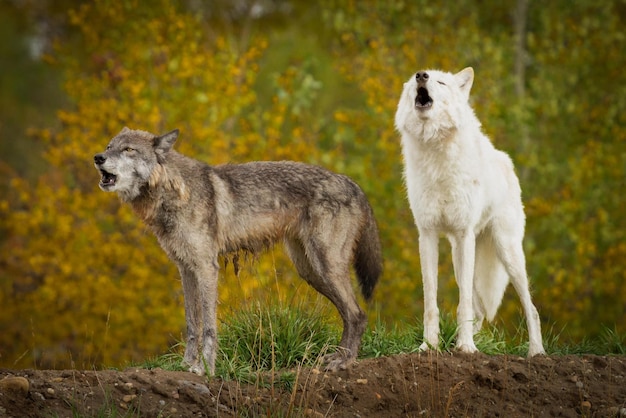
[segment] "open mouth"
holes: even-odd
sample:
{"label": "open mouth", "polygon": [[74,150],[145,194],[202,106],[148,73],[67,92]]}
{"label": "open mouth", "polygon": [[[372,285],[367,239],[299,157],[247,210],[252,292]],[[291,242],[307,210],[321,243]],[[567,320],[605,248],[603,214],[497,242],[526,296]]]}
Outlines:
{"label": "open mouth", "polygon": [[418,108],[422,109],[431,107],[433,103],[433,99],[429,96],[428,91],[425,87],[419,87],[417,90],[417,95],[415,101],[415,107]]}
{"label": "open mouth", "polygon": [[117,176],[108,172],[104,170],[100,169],[101,174],[101,178],[100,185],[105,188],[111,187],[115,185],[117,178]]}

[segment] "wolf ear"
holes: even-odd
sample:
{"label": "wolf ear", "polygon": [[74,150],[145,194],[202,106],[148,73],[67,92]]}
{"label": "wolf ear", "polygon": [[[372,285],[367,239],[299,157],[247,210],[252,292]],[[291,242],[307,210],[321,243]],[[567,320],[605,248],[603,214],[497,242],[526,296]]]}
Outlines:
{"label": "wolf ear", "polygon": [[474,75],[474,71],[472,67],[467,67],[459,72],[454,76],[457,83],[460,89],[464,94],[466,98],[469,98],[470,91],[473,84]]}
{"label": "wolf ear", "polygon": [[161,136],[156,137],[153,141],[153,145],[156,151],[164,154],[170,151],[176,140],[180,130],[176,129],[172,131],[165,134]]}

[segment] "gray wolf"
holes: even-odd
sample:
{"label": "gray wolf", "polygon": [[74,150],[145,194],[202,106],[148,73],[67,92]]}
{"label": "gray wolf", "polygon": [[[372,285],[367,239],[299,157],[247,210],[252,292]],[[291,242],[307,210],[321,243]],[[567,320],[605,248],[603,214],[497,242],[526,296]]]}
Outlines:
{"label": "gray wolf", "polygon": [[105,191],[116,192],[150,228],[169,257],[177,265],[182,281],[187,331],[184,361],[192,372],[204,375],[206,369],[213,375],[217,348],[216,307],[217,303],[218,257],[242,250],[257,253],[281,239],[300,276],[335,305],[343,320],[343,331],[338,350],[325,358],[328,370],[345,369],[356,357],[366,325],[366,315],[359,306],[351,284],[350,265],[354,266],[362,293],[366,300],[370,298],[382,270],[381,252],[377,226],[369,203],[363,191],[348,177],[330,172],[320,167],[294,162],[256,162],[211,166],[178,153],[172,148],[179,134],[178,129],[160,136],[143,131],[125,128],[108,143],[105,152],[95,155],[94,162],[101,175],[100,188]]}
{"label": "gray wolf", "polygon": [[477,352],[472,335],[479,330],[485,318],[490,321],[494,318],[510,279],[520,299],[524,311],[529,333],[529,357],[544,353],[538,312],[531,300],[522,245],[525,222],[520,186],[511,160],[507,154],[496,149],[482,132],[480,123],[469,104],[469,96],[474,78],[473,68],[467,68],[455,74],[433,70],[416,72],[404,85],[395,116],[395,126],[401,135],[404,175],[410,205],[419,234],[419,246],[424,294],[424,341],[420,348],[424,350],[439,346],[439,311],[437,303],[438,242],[440,234],[444,234],[451,244],[454,272],[459,291],[457,315],[458,330],[456,348],[463,352]]}

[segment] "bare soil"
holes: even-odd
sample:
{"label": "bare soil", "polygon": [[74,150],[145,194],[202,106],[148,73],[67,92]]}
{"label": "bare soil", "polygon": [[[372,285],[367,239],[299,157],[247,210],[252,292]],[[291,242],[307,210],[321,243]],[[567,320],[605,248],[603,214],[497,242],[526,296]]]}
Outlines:
{"label": "bare soil", "polygon": [[[0,417],[87,417],[104,416],[179,417],[299,416],[310,417],[585,417],[626,417],[626,356],[548,356],[529,359],[505,355],[499,356],[426,353],[361,360],[345,371],[330,373],[308,368],[265,375],[263,384],[250,385],[201,377],[190,373],[130,368],[124,371],[34,370],[0,370],[0,390]],[[291,386],[279,377],[286,372],[292,373]]]}

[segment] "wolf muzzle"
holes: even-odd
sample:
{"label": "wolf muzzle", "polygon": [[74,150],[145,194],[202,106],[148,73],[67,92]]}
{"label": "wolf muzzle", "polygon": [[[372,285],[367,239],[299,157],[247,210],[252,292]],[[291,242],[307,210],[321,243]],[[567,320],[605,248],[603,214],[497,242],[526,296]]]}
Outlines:
{"label": "wolf muzzle", "polygon": [[426,86],[429,79],[429,74],[426,72],[417,72],[415,76],[418,85],[416,98],[415,99],[415,108],[420,109],[425,109],[431,107],[433,103],[433,99],[429,95],[428,90]]}
{"label": "wolf muzzle", "polygon": [[117,178],[117,176],[104,170],[102,167],[106,161],[106,158],[103,153],[99,153],[94,156],[94,161],[96,168],[100,171],[101,175],[100,186],[102,189],[106,189],[115,185]]}

